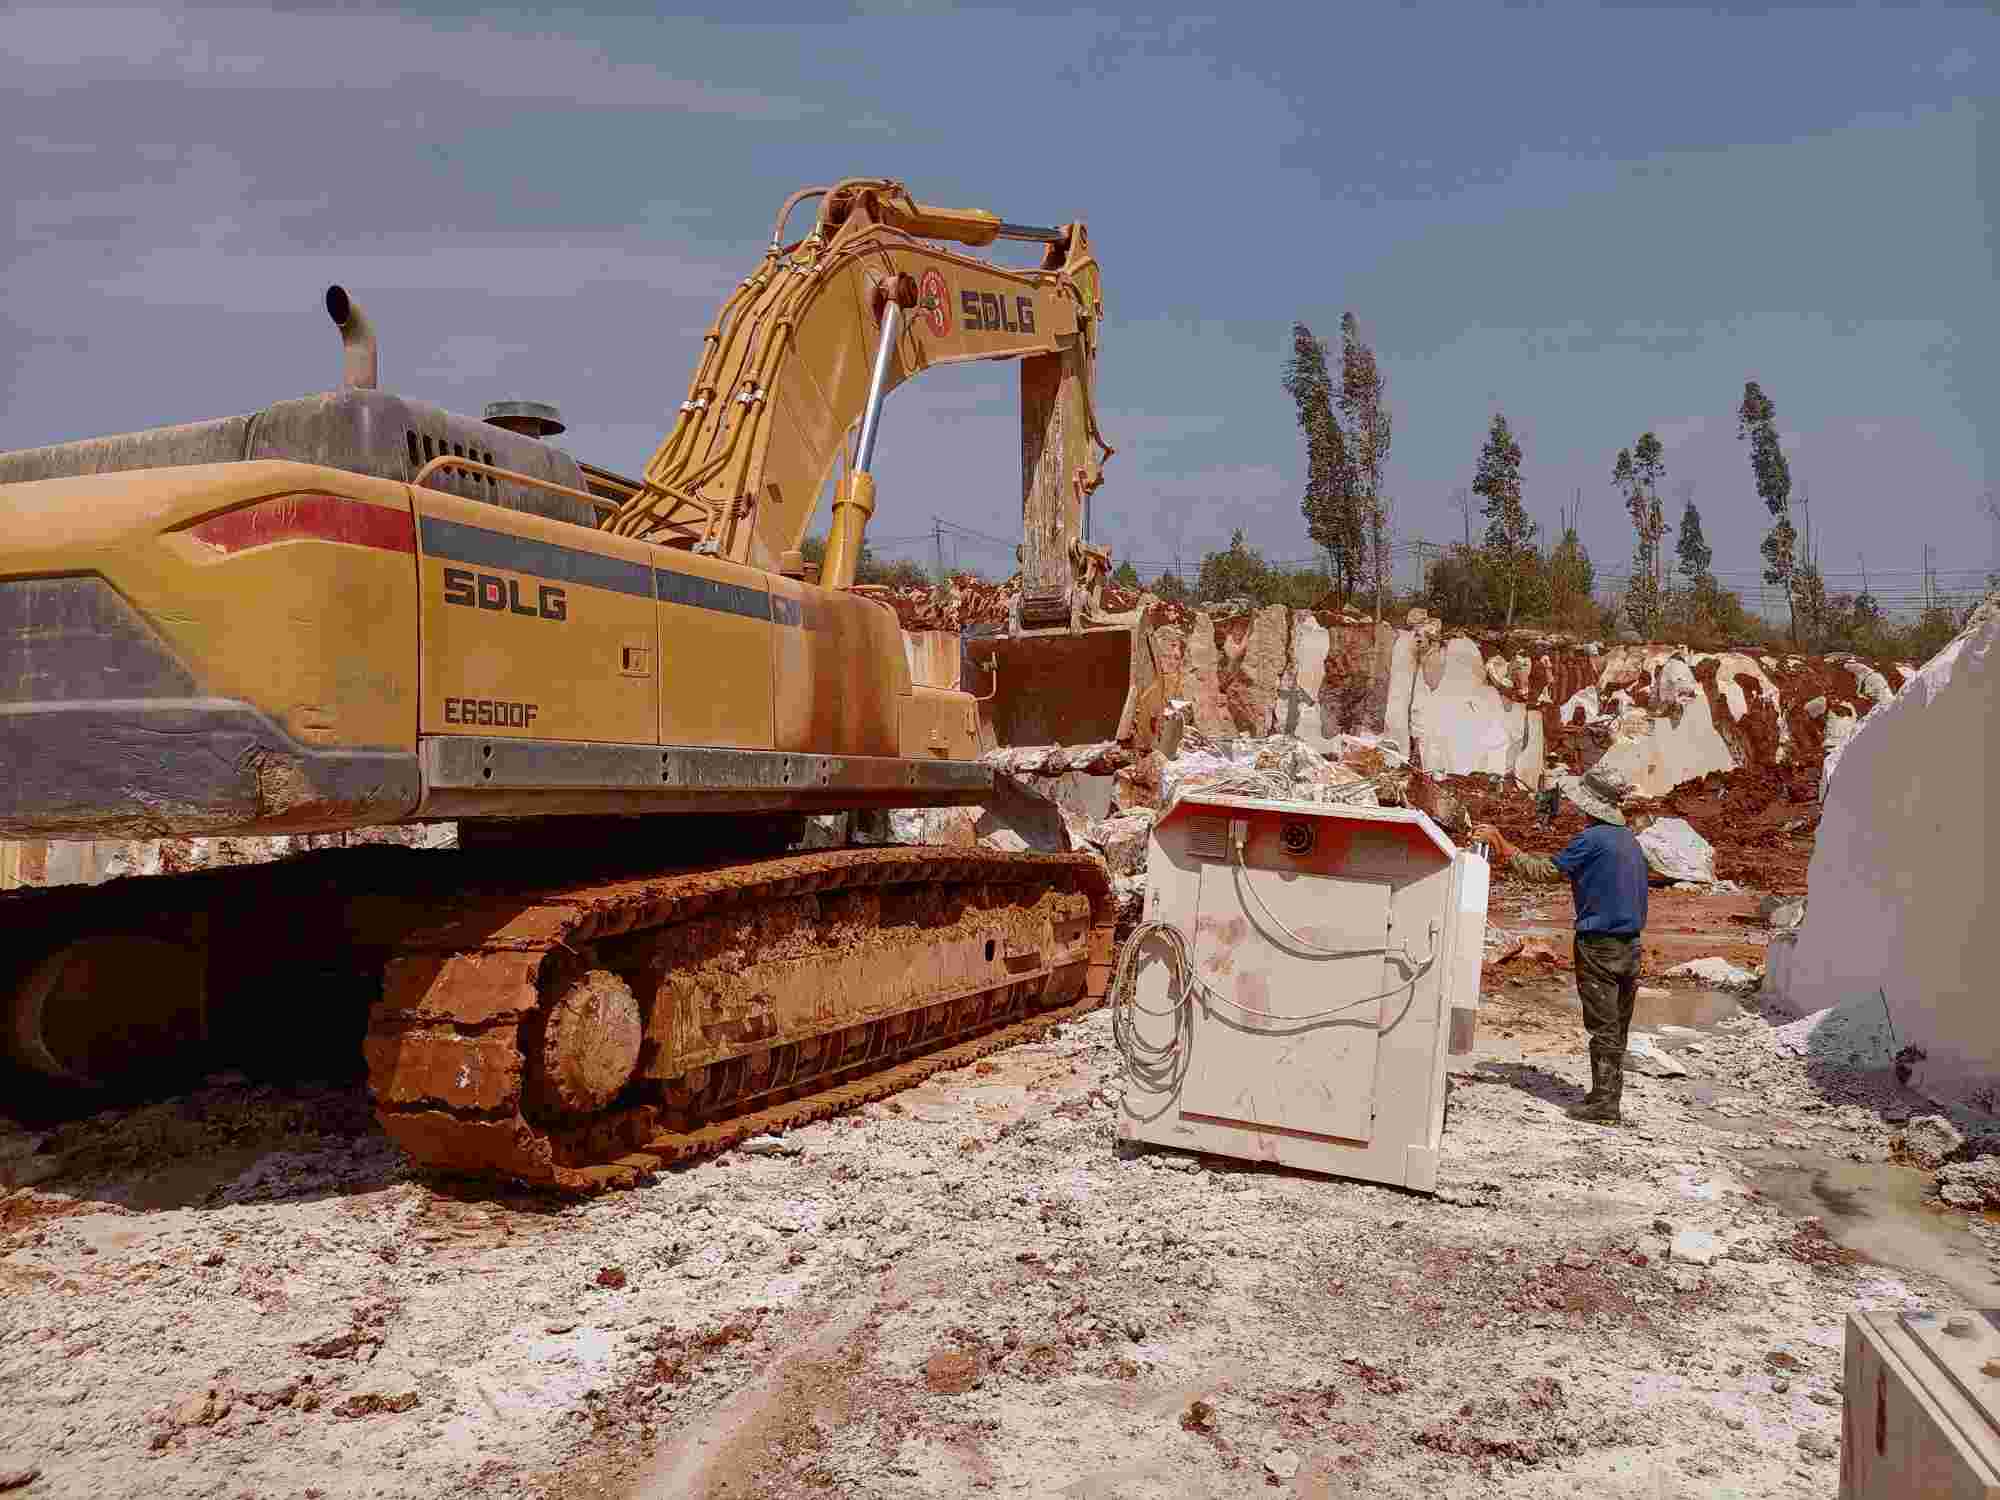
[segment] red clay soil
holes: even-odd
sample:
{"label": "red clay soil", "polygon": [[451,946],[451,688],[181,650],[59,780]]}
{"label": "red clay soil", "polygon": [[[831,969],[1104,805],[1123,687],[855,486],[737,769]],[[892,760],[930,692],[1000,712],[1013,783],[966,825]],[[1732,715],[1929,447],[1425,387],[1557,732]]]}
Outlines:
{"label": "red clay soil", "polygon": [[[1659,800],[1635,802],[1632,809],[1662,817],[1682,817],[1716,848],[1716,876],[1755,891],[1789,895],[1803,893],[1820,811],[1818,800],[1818,758],[1808,765],[1748,766],[1687,782]],[[1413,776],[1408,801],[1449,823],[1451,809],[1437,794],[1442,789],[1464,814],[1465,826],[1491,822],[1509,842],[1529,852],[1553,854],[1587,825],[1583,815],[1563,802],[1550,828],[1536,826],[1533,797],[1510,780],[1486,776],[1452,776],[1439,783]]]}
{"label": "red clay soil", "polygon": [[[1643,942],[1642,979],[1659,982],[1668,969],[1696,958],[1718,956],[1747,970],[1762,967],[1767,957],[1765,924],[1757,917],[1758,894],[1751,892],[1731,893],[1685,892],[1656,886],[1649,894],[1647,926]],[[1496,927],[1530,934],[1521,952],[1489,965],[1489,971],[1505,979],[1563,976],[1572,969],[1570,928],[1574,913],[1567,889],[1509,879],[1497,883],[1489,904],[1488,921]]]}

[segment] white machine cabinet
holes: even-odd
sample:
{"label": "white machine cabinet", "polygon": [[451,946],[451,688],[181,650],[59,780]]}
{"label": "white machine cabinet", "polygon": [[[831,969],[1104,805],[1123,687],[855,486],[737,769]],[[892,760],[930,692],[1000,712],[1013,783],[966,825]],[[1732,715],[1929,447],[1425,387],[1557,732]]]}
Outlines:
{"label": "white machine cabinet", "polygon": [[1469,1051],[1478,996],[1489,874],[1484,858],[1456,848],[1422,812],[1255,799],[1194,791],[1177,800],[1152,831],[1145,910],[1129,987],[1113,996],[1128,1078],[1118,1130],[1124,1140],[1266,1161],[1429,1191],[1435,1188],[1448,1051]]}
{"label": "white machine cabinet", "polygon": [[1915,1497],[1950,1497],[1954,1500],[1993,1500],[2000,1495],[2000,1312],[1985,1309],[1953,1312],[1883,1310],[1850,1313],[1846,1327],[1839,1500],[1911,1500]]}

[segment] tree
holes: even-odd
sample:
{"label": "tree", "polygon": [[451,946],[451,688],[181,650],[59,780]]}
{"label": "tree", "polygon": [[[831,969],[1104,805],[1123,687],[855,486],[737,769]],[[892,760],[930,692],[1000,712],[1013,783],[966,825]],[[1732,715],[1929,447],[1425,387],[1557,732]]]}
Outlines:
{"label": "tree", "polygon": [[1698,591],[1707,583],[1712,582],[1710,571],[1713,553],[1705,538],[1698,509],[1691,499],[1684,506],[1676,544],[1677,566],[1690,591]]}
{"label": "tree", "polygon": [[1271,602],[1274,589],[1273,571],[1260,552],[1247,546],[1244,531],[1236,529],[1227,549],[1206,554],[1201,561],[1195,593],[1202,603],[1216,603],[1238,598],[1247,598],[1260,605]]}
{"label": "tree", "polygon": [[[870,546],[864,541],[856,563],[855,582],[859,584],[882,586],[893,588],[927,587],[935,582],[922,566],[907,558],[885,563],[874,554]],[[812,534],[802,539],[800,549],[803,560],[814,565],[823,564],[826,545],[824,535]]]}
{"label": "tree", "polygon": [[1523,455],[1502,413],[1496,413],[1478,459],[1472,490],[1484,500],[1482,510],[1488,521],[1484,546],[1489,564],[1504,582],[1506,593],[1505,628],[1512,628],[1522,578],[1535,554],[1533,544],[1540,527],[1529,518],[1522,500],[1520,470]]}
{"label": "tree", "polygon": [[1594,589],[1594,567],[1580,539],[1574,522],[1566,526],[1561,539],[1549,556],[1548,575],[1551,617],[1558,624],[1572,624],[1578,608],[1590,599]]}
{"label": "tree", "polygon": [[1351,475],[1352,508],[1358,521],[1366,530],[1368,546],[1367,572],[1372,576],[1379,624],[1388,569],[1388,502],[1382,491],[1382,478],[1392,439],[1392,421],[1385,403],[1385,384],[1372,349],[1361,340],[1356,316],[1350,310],[1342,318],[1342,389],[1338,404],[1345,427],[1345,444]]}
{"label": "tree", "polygon": [[1624,496],[1637,533],[1632,576],[1628,585],[1626,607],[1629,620],[1642,637],[1658,636],[1663,608],[1662,556],[1660,542],[1665,530],[1662,504],[1658,494],[1658,483],[1664,472],[1663,449],[1655,433],[1645,431],[1631,450],[1620,449],[1614,464],[1613,483]]}
{"label": "tree", "polygon": [[1184,580],[1177,573],[1165,572],[1155,579],[1149,591],[1162,600],[1169,603],[1189,603],[1192,598],[1191,592]]}
{"label": "tree", "polygon": [[1141,586],[1141,579],[1136,569],[1129,559],[1121,562],[1112,574],[1111,581],[1119,587],[1130,590],[1139,590]]}
{"label": "tree", "polygon": [[1760,548],[1765,560],[1764,582],[1784,588],[1791,617],[1792,644],[1798,645],[1798,619],[1794,588],[1797,567],[1795,531],[1790,516],[1791,476],[1776,426],[1775,405],[1755,380],[1746,382],[1740,407],[1738,438],[1751,442],[1751,461],[1756,490],[1774,521]]}
{"label": "tree", "polygon": [[1828,596],[1823,577],[1816,563],[1806,562],[1794,573],[1793,592],[1795,628],[1801,631],[1810,649],[1827,650],[1830,636],[1835,633],[1839,610]]}
{"label": "tree", "polygon": [[1334,392],[1325,342],[1315,338],[1307,325],[1298,322],[1293,328],[1294,349],[1285,366],[1282,384],[1295,403],[1297,421],[1306,439],[1308,466],[1306,489],[1301,505],[1310,538],[1327,552],[1336,590],[1344,604],[1358,578],[1362,564],[1364,535],[1354,498],[1353,476],[1345,436],[1334,409]]}

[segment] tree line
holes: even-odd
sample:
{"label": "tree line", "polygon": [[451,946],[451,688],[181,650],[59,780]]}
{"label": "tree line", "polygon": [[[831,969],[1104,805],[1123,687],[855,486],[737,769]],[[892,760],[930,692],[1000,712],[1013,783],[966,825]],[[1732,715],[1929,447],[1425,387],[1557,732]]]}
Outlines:
{"label": "tree line", "polygon": [[[1521,444],[1502,412],[1495,411],[1474,463],[1470,484],[1451,497],[1466,521],[1463,541],[1440,548],[1411,594],[1397,596],[1391,581],[1391,503],[1383,481],[1394,429],[1383,373],[1353,311],[1341,316],[1338,357],[1307,323],[1295,323],[1281,376],[1306,448],[1306,478],[1300,505],[1307,535],[1326,561],[1323,568],[1273,565],[1236,529],[1227,547],[1204,554],[1192,582],[1170,571],[1146,583],[1128,560],[1113,572],[1115,584],[1197,606],[1240,601],[1303,608],[1360,604],[1380,618],[1419,605],[1452,626],[1506,630],[1525,624],[1599,638],[1672,639],[1708,649],[1730,644],[1925,659],[1961,625],[1960,613],[1939,603],[1908,624],[1891,621],[1872,594],[1829,591],[1808,537],[1803,557],[1793,515],[1793,477],[1782,445],[1775,404],[1757,380],[1746,381],[1736,414],[1754,491],[1769,517],[1760,546],[1763,582],[1783,592],[1787,627],[1775,630],[1718,581],[1692,481],[1682,481],[1669,565],[1665,448],[1651,429],[1615,453],[1609,478],[1634,527],[1630,574],[1607,602],[1598,599],[1598,573],[1577,529],[1577,508],[1563,508],[1553,543],[1526,507]],[[905,586],[931,581],[914,561],[883,562],[863,548],[857,581]],[[803,543],[809,561],[817,561],[823,540],[815,535]],[[2000,524],[2000,497],[1984,501]]]}

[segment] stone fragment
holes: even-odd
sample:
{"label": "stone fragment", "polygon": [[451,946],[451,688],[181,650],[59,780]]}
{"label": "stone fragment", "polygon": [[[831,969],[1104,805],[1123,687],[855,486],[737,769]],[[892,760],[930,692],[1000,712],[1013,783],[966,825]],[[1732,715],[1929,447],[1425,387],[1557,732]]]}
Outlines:
{"label": "stone fragment", "polygon": [[1829,704],[1824,694],[1808,700],[1804,707],[1804,711],[1808,717],[1817,720],[1824,718]]}
{"label": "stone fragment", "polygon": [[627,1274],[622,1268],[611,1266],[600,1268],[596,1275],[594,1284],[600,1288],[614,1290],[625,1288],[627,1284]]}
{"label": "stone fragment", "polygon": [[1712,956],[1693,960],[1675,966],[1665,971],[1670,975],[1693,977],[1717,988],[1742,991],[1753,990],[1759,982],[1760,976],[1752,971],[1741,968],[1718,956]]}
{"label": "stone fragment", "polygon": [[831,849],[844,847],[848,841],[849,814],[831,814],[807,815],[802,832],[794,847],[801,850]]}
{"label": "stone fragment", "polygon": [[981,1377],[980,1365],[976,1357],[958,1349],[939,1349],[928,1358],[924,1367],[925,1386],[933,1393],[950,1395],[963,1394],[979,1384]]}
{"label": "stone fragment", "polygon": [[1896,694],[1882,675],[1859,662],[1848,662],[1847,666],[1856,679],[1858,693],[1876,705],[1888,704]]}
{"label": "stone fragment", "polygon": [[1966,1138],[1949,1120],[1940,1115],[1928,1115],[1911,1119],[1904,1128],[1901,1148],[1904,1155],[1916,1164],[1928,1169],[1936,1169],[1960,1153],[1966,1144]]}
{"label": "stone fragment", "polygon": [[1273,734],[1278,728],[1278,704],[1284,681],[1288,674],[1288,611],[1276,605],[1255,611],[1247,630],[1231,635],[1223,649],[1225,665],[1224,700],[1234,732],[1260,738]]}
{"label": "stone fragment", "polygon": [[1156,672],[1164,697],[1169,700],[1184,698],[1183,673],[1186,654],[1187,632],[1176,626],[1166,625],[1154,630],[1150,639]]}
{"label": "stone fragment", "polygon": [[324,1359],[354,1359],[358,1353],[381,1341],[376,1335],[363,1329],[349,1327],[332,1331],[309,1338],[298,1346],[301,1353],[313,1358]]}
{"label": "stone fragment", "polygon": [[1215,621],[1208,612],[1197,614],[1188,634],[1182,671],[1182,696],[1192,703],[1193,728],[1206,735],[1228,737],[1237,732],[1228,714],[1222,687],[1223,661],[1215,639]]}
{"label": "stone fragment", "polygon": [[1799,1434],[1796,1443],[1798,1449],[1810,1457],[1826,1460],[1837,1459],[1839,1446],[1836,1435],[1820,1430],[1810,1430]]}
{"label": "stone fragment", "polygon": [[1664,818],[1656,821],[1637,837],[1652,872],[1670,881],[1690,881],[1708,884],[1715,880],[1713,846],[1683,818]]}
{"label": "stone fragment", "polygon": [[1805,898],[1784,898],[1773,895],[1765,897],[1759,904],[1759,916],[1771,927],[1781,929],[1792,929],[1798,927],[1803,921],[1806,909]]}
{"label": "stone fragment", "polygon": [[1181,1427],[1185,1430],[1207,1433],[1214,1431],[1216,1424],[1216,1408],[1205,1399],[1194,1398],[1179,1419]]}
{"label": "stone fragment", "polygon": [[1074,846],[1064,808],[1038,791],[1030,781],[1005,774],[995,774],[992,794],[972,828],[976,843],[984,847],[1013,852],[1028,849],[1043,852],[1070,852]]}
{"label": "stone fragment", "polygon": [[1956,1207],[1975,1209],[2000,1206],[2000,1158],[1986,1157],[1975,1161],[1950,1163],[1937,1170],[1936,1179],[1939,1195],[1943,1201]]}
{"label": "stone fragment", "polygon": [[0,1467],[0,1493],[22,1488],[34,1482],[41,1474],[40,1468],[32,1465],[19,1467]]}
{"label": "stone fragment", "polygon": [[1309,612],[1296,609],[1290,616],[1292,668],[1279,710],[1279,730],[1317,748],[1324,748],[1330,743],[1320,704],[1332,642],[1329,630]]}
{"label": "stone fragment", "polygon": [[1671,711],[1692,702],[1701,695],[1701,689],[1687,661],[1679,656],[1674,656],[1661,663],[1652,698],[1657,709]]}
{"label": "stone fragment", "polygon": [[767,1134],[751,1137],[741,1142],[735,1149],[748,1154],[768,1156],[793,1156],[801,1154],[803,1148],[797,1143],[781,1136]]}
{"label": "stone fragment", "polygon": [[334,1416],[351,1419],[380,1414],[395,1414],[412,1410],[419,1402],[418,1393],[412,1389],[394,1392],[374,1391],[355,1393],[330,1409]]}
{"label": "stone fragment", "polygon": [[1266,1472],[1280,1482],[1289,1481],[1298,1471],[1301,1462],[1296,1454],[1283,1447],[1275,1447],[1264,1453],[1263,1464]]}
{"label": "stone fragment", "polygon": [[1114,876],[1138,875],[1144,869],[1153,818],[1149,812],[1136,811],[1124,813],[1090,824],[1086,834],[1087,841],[1102,853],[1108,868]]}
{"label": "stone fragment", "polygon": [[1633,1033],[1628,1038],[1624,1061],[1625,1068],[1650,1076],[1659,1077],[1682,1077],[1687,1075],[1688,1069],[1674,1057],[1662,1050],[1652,1038],[1642,1033]]}
{"label": "stone fragment", "polygon": [[1719,1246],[1715,1235],[1707,1231],[1686,1229],[1676,1232],[1671,1245],[1670,1254],[1673,1262],[1698,1266],[1710,1266],[1718,1256]]}

